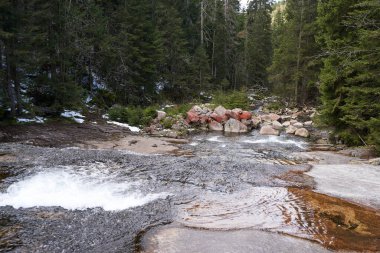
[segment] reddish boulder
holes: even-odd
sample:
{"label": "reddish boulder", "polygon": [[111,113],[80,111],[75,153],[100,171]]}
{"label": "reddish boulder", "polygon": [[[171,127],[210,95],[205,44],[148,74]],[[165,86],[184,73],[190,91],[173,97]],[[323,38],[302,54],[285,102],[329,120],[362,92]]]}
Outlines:
{"label": "reddish boulder", "polygon": [[208,126],[209,128],[209,130],[214,131],[223,131],[223,125],[216,121],[212,120],[211,120]]}
{"label": "reddish boulder", "polygon": [[243,120],[250,120],[252,117],[252,113],[247,111],[241,111],[243,112],[239,115],[239,119],[241,120],[245,119]]}
{"label": "reddish boulder", "polygon": [[209,116],[205,115],[201,115],[199,120],[201,124],[209,123],[211,120]]}
{"label": "reddish boulder", "polygon": [[220,123],[226,118],[224,114],[223,116],[216,113],[212,113],[210,116],[212,119],[219,123]]}
{"label": "reddish boulder", "polygon": [[187,122],[192,123],[194,123],[199,122],[200,118],[197,113],[190,111],[188,112],[187,113]]}
{"label": "reddish boulder", "polygon": [[230,118],[232,118],[236,120],[240,120],[240,116],[241,110],[239,109],[234,109],[232,110],[228,110],[226,111],[226,115]]}

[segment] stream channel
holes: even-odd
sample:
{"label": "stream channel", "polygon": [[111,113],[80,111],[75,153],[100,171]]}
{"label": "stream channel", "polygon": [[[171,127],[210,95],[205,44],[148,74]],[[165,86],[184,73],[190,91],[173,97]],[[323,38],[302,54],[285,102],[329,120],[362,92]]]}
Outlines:
{"label": "stream channel", "polygon": [[331,152],[312,152],[304,139],[285,136],[261,136],[255,131],[249,134],[237,136],[226,136],[215,134],[203,134],[192,136],[188,144],[182,144],[180,148],[191,151],[192,157],[169,155],[145,155],[120,150],[82,149],[77,147],[49,148],[13,143],[0,144],[0,247],[0,251],[21,252],[253,252],[380,252],[380,167],[367,165],[362,160],[342,156]]}

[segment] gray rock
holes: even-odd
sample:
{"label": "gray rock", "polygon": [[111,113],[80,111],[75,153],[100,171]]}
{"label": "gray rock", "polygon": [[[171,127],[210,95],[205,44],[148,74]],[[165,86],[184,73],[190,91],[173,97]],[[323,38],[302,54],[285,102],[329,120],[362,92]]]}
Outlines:
{"label": "gray rock", "polygon": [[272,124],[273,129],[278,130],[282,130],[283,127],[282,124],[277,121],[273,121]]}
{"label": "gray rock", "polygon": [[291,125],[288,127],[287,126],[286,133],[289,134],[294,134],[296,132],[297,128]]}
{"label": "gray rock", "polygon": [[313,122],[312,121],[308,121],[303,124],[306,126],[312,126],[313,124]]}
{"label": "gray rock", "polygon": [[214,113],[218,114],[220,116],[224,116],[226,112],[226,110],[223,106],[219,106],[215,108]]}
{"label": "gray rock", "polygon": [[167,114],[165,113],[167,112],[161,111],[157,111],[157,115],[156,119],[159,121],[160,121],[165,118]]}
{"label": "gray rock", "polygon": [[260,134],[263,135],[277,135],[277,137],[280,133],[279,131],[275,129],[271,126],[267,125],[268,126],[262,126],[260,130]]}
{"label": "gray rock", "polygon": [[244,133],[248,131],[248,127],[239,121],[232,118],[226,122],[224,126],[224,130],[225,132],[234,133]]}
{"label": "gray rock", "polygon": [[209,130],[214,131],[223,131],[223,125],[219,123],[216,121],[212,120],[208,125]]}
{"label": "gray rock", "polygon": [[252,125],[254,128],[258,128],[261,122],[261,119],[258,117],[252,117],[251,122],[252,120]]}
{"label": "gray rock", "polygon": [[308,138],[310,135],[308,130],[304,128],[300,128],[295,131],[295,135],[298,136],[306,138]]}

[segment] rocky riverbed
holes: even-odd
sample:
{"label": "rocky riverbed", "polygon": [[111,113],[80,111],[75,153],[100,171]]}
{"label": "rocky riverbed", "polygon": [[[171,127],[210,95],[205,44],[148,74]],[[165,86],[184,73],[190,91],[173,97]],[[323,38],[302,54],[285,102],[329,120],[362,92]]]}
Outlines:
{"label": "rocky riverbed", "polygon": [[78,131],[69,126],[56,128],[50,126],[51,131],[45,134],[37,126],[23,127],[23,132],[16,129],[5,131],[8,140],[0,144],[0,251],[27,252],[275,252],[280,252],[380,251],[380,217],[378,197],[380,193],[380,168],[369,164],[367,159],[355,158],[328,151],[310,151],[311,143],[306,139],[292,135],[264,136],[257,131],[240,135],[225,135],[221,133],[206,133],[194,135],[185,140],[156,138],[132,135],[117,127],[110,127],[82,125]]}

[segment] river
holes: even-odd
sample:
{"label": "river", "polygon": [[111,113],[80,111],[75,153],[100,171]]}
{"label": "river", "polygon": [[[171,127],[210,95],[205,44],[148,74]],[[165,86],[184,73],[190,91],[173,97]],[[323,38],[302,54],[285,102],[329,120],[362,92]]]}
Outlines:
{"label": "river", "polygon": [[138,154],[123,150],[87,149],[75,147],[51,148],[13,143],[0,144],[0,152],[5,159],[0,160],[0,251],[27,252],[287,252],[380,251],[380,167],[367,165],[358,159],[352,159],[327,152],[310,152],[308,143],[303,139],[285,136],[273,137],[261,136],[255,131],[249,134],[237,136],[226,136],[218,134],[201,134],[192,136],[189,143],[180,146],[192,156]]}

